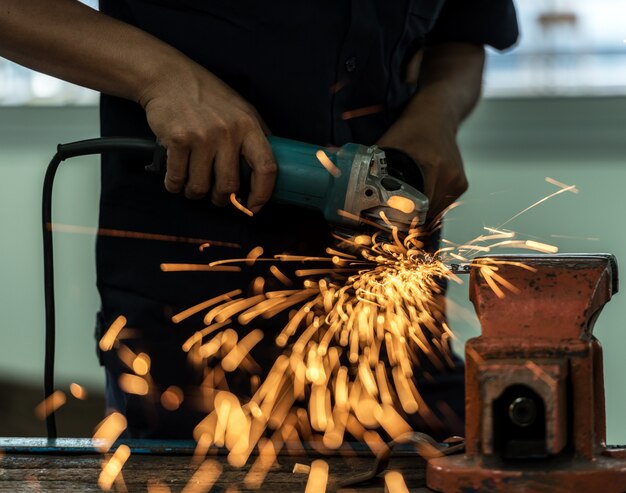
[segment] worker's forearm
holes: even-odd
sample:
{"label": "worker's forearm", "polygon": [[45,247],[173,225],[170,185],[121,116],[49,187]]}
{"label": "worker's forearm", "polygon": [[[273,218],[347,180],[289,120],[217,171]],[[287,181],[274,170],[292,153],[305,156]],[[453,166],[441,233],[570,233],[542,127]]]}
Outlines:
{"label": "worker's forearm", "polygon": [[425,118],[438,120],[438,124],[451,127],[455,132],[459,125],[475,106],[480,96],[484,63],[484,48],[478,45],[466,43],[447,43],[427,48],[425,51],[419,74],[419,90],[409,104],[403,116],[410,119],[414,118],[420,120]]}
{"label": "worker's forearm", "polygon": [[251,189],[246,206],[256,213],[271,196],[276,174],[276,164],[259,115],[251,105],[221,80],[174,48],[145,32],[86,7],[75,0],[0,0],[0,55],[32,68],[93,89],[139,102],[145,109],[147,122],[156,136],[167,149],[167,170],[164,187],[173,194],[183,191],[189,199],[199,199],[209,194],[214,205],[230,204],[229,196],[239,190],[239,154],[243,155],[252,168]]}
{"label": "worker's forearm", "polygon": [[127,24],[120,22],[83,5],[75,0],[3,0],[0,9],[0,55],[23,65],[77,84],[136,101],[140,101],[143,93],[158,77],[182,69],[179,61],[185,57],[178,51],[148,34]]}

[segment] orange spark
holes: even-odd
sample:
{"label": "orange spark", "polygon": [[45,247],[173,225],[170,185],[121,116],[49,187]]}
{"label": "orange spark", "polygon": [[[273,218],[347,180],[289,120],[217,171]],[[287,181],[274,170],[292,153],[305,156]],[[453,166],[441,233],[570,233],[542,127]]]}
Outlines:
{"label": "orange spark", "polygon": [[99,346],[102,351],[108,351],[112,349],[114,345],[116,339],[122,329],[123,329],[127,322],[126,318],[123,316],[119,316],[111,325],[102,337],[99,342]]}
{"label": "orange spark", "polygon": [[294,474],[309,474],[311,469],[311,467],[307,465],[295,462],[292,472]]}
{"label": "orange spark", "polygon": [[205,315],[203,320],[205,324],[212,324],[213,320],[217,317],[217,315],[221,313],[230,306],[242,300],[239,298],[235,298],[233,299],[229,299],[224,303],[213,308],[208,312]]}
{"label": "orange spark", "polygon": [[119,377],[119,384],[121,389],[125,392],[130,394],[141,395],[147,395],[149,391],[149,386],[147,381],[143,378],[139,376],[125,373]]}
{"label": "orange spark", "polygon": [[409,493],[408,489],[403,476],[399,471],[389,471],[384,475],[385,485],[385,491],[392,493]]}
{"label": "orange spark", "polygon": [[351,254],[334,249],[329,247],[330,248],[326,248],[326,253],[330,254],[328,255],[338,256],[345,259],[356,260],[359,258],[354,255],[351,255]]}
{"label": "orange spark", "polygon": [[[213,434],[216,420],[216,416],[215,412],[211,412],[201,423],[207,425],[206,428],[211,431],[203,432],[198,431],[200,424],[194,430],[194,438],[197,433],[201,433],[198,439],[196,437],[197,443],[196,448],[195,448],[192,462],[197,464],[204,460],[209,450],[213,443]],[[209,419],[210,423],[205,422]]]}
{"label": "orange spark", "polygon": [[93,438],[96,448],[103,453],[108,451],[112,445],[126,428],[127,424],[126,418],[121,414],[117,412],[113,412],[98,424],[94,432]]}
{"label": "orange spark", "polygon": [[272,441],[265,438],[259,440],[258,445],[259,453],[257,458],[244,478],[244,483],[248,488],[258,489],[263,483],[267,473],[276,461],[277,452]]}
{"label": "orange spark", "polygon": [[392,224],[383,210],[382,209],[379,213],[379,216],[389,228],[393,228],[396,227]]}
{"label": "orange spark", "polygon": [[484,227],[485,230],[491,233],[496,235],[500,235],[503,237],[507,237],[511,238],[514,237],[515,233],[508,231],[502,231],[496,228]]}
{"label": "orange spark", "polygon": [[117,449],[113,455],[103,468],[99,476],[98,483],[101,489],[109,492],[114,482],[120,473],[124,465],[130,456],[131,452],[128,446],[122,443]]}
{"label": "orange spark", "polygon": [[488,269],[481,269],[481,273],[483,277],[493,292],[499,299],[503,299],[506,297],[505,294],[492,278],[492,272]]}
{"label": "orange spark", "polygon": [[316,153],[316,156],[319,161],[324,167],[333,177],[337,178],[341,176],[341,171],[333,162],[327,155],[323,150],[319,149]]}
{"label": "orange spark", "polygon": [[359,357],[360,361],[358,368],[358,373],[361,384],[366,391],[373,397],[378,397],[378,388],[373,374],[368,362],[364,356]]}
{"label": "orange spark", "polygon": [[472,348],[468,347],[466,347],[466,356],[472,359],[475,363],[479,365],[485,362],[484,361],[484,360],[477,351]]}
{"label": "orange spark", "polygon": [[147,493],[171,493],[171,489],[168,486],[161,482],[151,479],[149,479],[147,483]]}
{"label": "orange spark", "polygon": [[294,261],[298,262],[309,261],[328,261],[332,259],[329,257],[320,257],[308,256],[296,255],[282,254],[278,254],[274,256],[275,259],[283,261]]}
{"label": "orange spark", "polygon": [[180,406],[184,399],[184,395],[182,390],[176,386],[169,386],[161,395],[160,400],[161,404],[165,409],[169,411],[173,411],[177,410]]}
{"label": "orange spark", "polygon": [[131,370],[133,369],[133,362],[137,356],[129,347],[124,344],[119,344],[117,351],[118,356],[121,361]]}
{"label": "orange spark", "polygon": [[258,246],[251,249],[246,258],[246,265],[250,266],[254,265],[255,261],[259,257],[263,254],[264,250],[261,246]]}
{"label": "orange spark", "polygon": [[328,479],[329,466],[327,462],[321,459],[317,459],[312,462],[309,477],[305,489],[305,493],[324,493],[326,490]]}
{"label": "orange spark", "polygon": [[568,185],[546,176],[545,181],[558,187],[562,189],[566,189],[571,192],[576,194],[580,192],[579,191],[576,187],[575,185]]}
{"label": "orange spark", "polygon": [[245,336],[223,359],[221,363],[222,366],[226,372],[233,372],[238,368],[242,361],[252,348],[262,340],[265,334],[260,329],[256,329]]}
{"label": "orange spark", "polygon": [[64,393],[59,390],[55,390],[51,395],[46,398],[35,407],[35,414],[37,418],[41,420],[45,420],[47,416],[55,412],[62,406],[66,403],[66,397]]}
{"label": "orange spark", "polygon": [[213,244],[211,245],[234,248],[240,248],[239,244],[227,242],[169,235],[121,230],[104,228],[97,228],[55,223],[47,224],[48,229],[55,232],[81,234],[137,239],[145,240],[160,241],[183,243],[196,244],[203,246]]}
{"label": "orange spark", "polygon": [[394,367],[392,370],[392,374],[398,396],[403,409],[408,414],[412,414],[418,411],[418,404],[411,392],[408,379],[398,367]]}
{"label": "orange spark", "polygon": [[226,307],[219,311],[215,315],[215,320],[218,322],[223,322],[228,319],[235,314],[247,309],[267,299],[263,293],[259,295],[249,298],[245,298],[240,300],[236,300],[235,302],[230,304]]}
{"label": "orange spark", "polygon": [[577,240],[596,241],[600,241],[600,238],[596,237],[581,237],[565,235],[556,234],[552,234],[549,236],[553,238],[568,239]]}
{"label": "orange spark", "polygon": [[361,235],[354,237],[354,242],[358,245],[363,245],[368,246],[372,244],[372,239],[370,236],[366,235]]}
{"label": "orange spark", "polygon": [[378,361],[376,367],[376,375],[378,387],[382,404],[392,405],[393,401],[389,388],[389,383],[387,378],[385,365],[382,361]]}
{"label": "orange spark", "polygon": [[[458,245],[457,249],[460,250],[468,249],[472,251],[479,252],[487,253],[491,251],[491,247],[494,246],[484,246],[474,245],[470,243],[466,243],[468,244]],[[444,251],[444,248],[440,250]],[[499,244],[495,246],[500,246]]]}
{"label": "orange spark", "polygon": [[238,201],[235,193],[231,193],[230,196],[230,200],[233,205],[239,210],[247,215],[251,217],[255,214]]}
{"label": "orange spark", "polygon": [[373,105],[352,110],[349,110],[342,113],[342,119],[346,120],[350,119],[369,115],[382,112],[384,110],[384,106],[381,104]]}
{"label": "orange spark", "polygon": [[274,265],[273,264],[270,268],[270,272],[283,284],[286,286],[290,286],[293,284],[291,280],[284,274]]}
{"label": "orange spark", "polygon": [[234,266],[216,266],[205,264],[197,264],[175,263],[163,263],[159,266],[163,272],[171,272],[194,271],[226,272],[240,272],[242,267]]}
{"label": "orange spark", "polygon": [[392,406],[388,405],[384,405],[377,409],[375,415],[376,419],[383,428],[392,438],[396,438],[403,434],[411,431],[411,428],[408,424]]}
{"label": "orange spark", "polygon": [[172,322],[177,324],[189,317],[203,310],[219,303],[226,300],[230,300],[234,297],[239,295],[243,292],[239,289],[224,293],[225,294],[220,295],[198,304],[183,311],[177,314],[172,317]]}
{"label": "orange spark", "polygon": [[222,472],[222,467],[216,460],[210,459],[206,459],[199,467],[190,479],[183,489],[181,493],[206,493],[210,491],[218,479]]}
{"label": "orange spark", "polygon": [[143,376],[147,375],[150,369],[151,363],[151,359],[147,354],[143,353],[139,353],[133,361],[132,366],[133,371],[139,376]]}
{"label": "orange spark", "polygon": [[252,290],[254,295],[262,294],[264,290],[265,286],[265,279],[262,277],[256,277],[254,281],[253,280],[253,285]]}
{"label": "orange spark", "polygon": [[369,430],[363,433],[363,440],[375,455],[379,455],[387,451],[388,447],[386,443],[377,432]]}
{"label": "orange spark", "polygon": [[359,392],[359,387],[356,382],[352,387],[355,393],[350,395],[350,400],[352,411],[361,424],[369,428],[378,427],[377,413],[381,411],[381,407],[377,400],[367,393],[356,394]]}
{"label": "orange spark", "polygon": [[533,204],[527,207],[513,216],[498,227],[498,229],[501,228],[526,212],[534,208],[552,198],[565,192],[572,191],[577,188],[573,185],[571,186],[567,186],[566,188],[562,188],[555,192],[539,200]]}
{"label": "orange spark", "polygon": [[325,269],[300,269],[295,271],[296,276],[300,277],[304,277],[323,274],[337,273],[346,272],[352,271],[352,269],[346,269],[329,268]]}
{"label": "orange spark", "polygon": [[555,378],[549,374],[538,365],[534,362],[528,359],[525,364],[526,367],[531,370],[534,375],[538,378],[542,380],[549,386],[553,386],[555,383]]}
{"label": "orange spark", "polygon": [[72,396],[79,400],[86,400],[88,394],[86,389],[82,386],[76,383],[71,383],[70,386],[70,392]]}
{"label": "orange spark", "polygon": [[544,253],[557,253],[559,249],[555,246],[530,240],[528,240],[524,243],[530,248]]}

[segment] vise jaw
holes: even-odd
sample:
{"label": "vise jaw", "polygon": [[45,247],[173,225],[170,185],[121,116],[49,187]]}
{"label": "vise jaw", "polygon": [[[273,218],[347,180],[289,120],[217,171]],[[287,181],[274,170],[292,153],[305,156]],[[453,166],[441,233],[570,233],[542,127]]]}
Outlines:
{"label": "vise jaw", "polygon": [[[522,493],[565,492],[590,493],[626,493],[626,449],[606,447],[605,405],[603,377],[602,348],[591,331],[602,308],[617,291],[617,265],[614,256],[605,254],[564,254],[560,255],[501,255],[476,259],[470,267],[470,296],[481,324],[482,335],[466,343],[466,452],[464,456],[449,456],[430,460],[427,467],[427,485],[434,490],[447,493],[492,492]],[[513,285],[516,291],[504,294],[493,290],[483,271],[486,266]]]}

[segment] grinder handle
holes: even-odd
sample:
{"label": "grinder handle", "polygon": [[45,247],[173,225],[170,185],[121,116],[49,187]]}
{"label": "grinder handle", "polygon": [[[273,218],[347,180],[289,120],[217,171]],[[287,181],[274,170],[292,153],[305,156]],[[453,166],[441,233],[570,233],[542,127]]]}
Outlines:
{"label": "grinder handle", "polygon": [[[151,164],[145,166],[145,170],[160,176],[165,176],[167,169],[167,150],[157,139]],[[250,166],[242,155],[239,162],[240,182],[239,196],[246,197],[249,195],[252,172],[252,170]]]}

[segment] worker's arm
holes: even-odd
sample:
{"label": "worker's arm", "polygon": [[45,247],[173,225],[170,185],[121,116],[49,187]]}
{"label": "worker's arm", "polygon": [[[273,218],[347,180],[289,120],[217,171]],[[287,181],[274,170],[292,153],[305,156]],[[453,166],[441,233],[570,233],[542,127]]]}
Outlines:
{"label": "worker's arm", "polygon": [[171,192],[184,191],[188,198],[200,198],[210,191],[213,202],[219,205],[227,204],[230,193],[239,189],[239,157],[242,153],[253,168],[249,208],[256,212],[271,196],[277,168],[269,144],[265,138],[263,124],[253,107],[219,79],[175,49],[145,32],[93,10],[74,0],[2,0],[0,8],[0,55],[28,67],[95,90],[136,101],[145,109],[150,127],[168,151],[167,173],[164,186]]}
{"label": "worker's arm", "polygon": [[474,107],[480,96],[484,58],[483,46],[469,43],[444,43],[430,47],[417,54],[409,68],[408,79],[419,84],[419,89],[403,113],[378,142],[378,146],[395,148],[403,151],[419,163],[424,177],[425,193],[430,201],[429,218],[433,218],[447,207],[467,189],[467,181],[456,139],[458,126]]}

